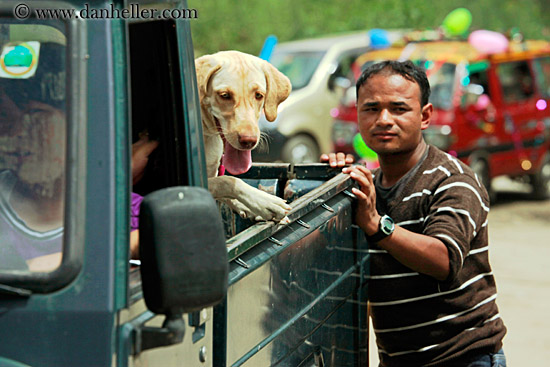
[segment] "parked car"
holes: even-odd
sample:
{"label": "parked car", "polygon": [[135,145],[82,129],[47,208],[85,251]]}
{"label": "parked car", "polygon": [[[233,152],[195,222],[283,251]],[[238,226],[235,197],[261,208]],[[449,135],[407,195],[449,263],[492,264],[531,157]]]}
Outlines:
{"label": "parked car", "polygon": [[[268,135],[268,144],[262,149],[256,149],[253,153],[254,160],[266,162],[280,161],[294,163],[317,162],[321,153],[332,151],[333,147],[331,137],[332,123],[331,111],[337,106],[344,91],[351,83],[349,77],[353,63],[358,56],[366,52],[369,46],[369,38],[368,31],[350,34],[282,43],[276,46],[270,62],[291,79],[293,90],[289,98],[279,106],[278,116],[275,122],[269,122],[263,118],[260,123],[262,131]],[[388,32],[390,39],[397,38],[398,32]]]}
{"label": "parked car", "polygon": [[[537,198],[545,198],[549,195],[550,164],[550,44],[543,41],[527,41],[517,44],[511,43],[508,52],[489,55],[481,53],[464,41],[413,42],[407,46],[400,57],[410,59],[426,68],[432,91],[430,101],[434,106],[434,112],[430,126],[424,133],[425,140],[459,158],[471,166],[494,199],[491,183],[493,178],[503,175],[527,180],[531,185],[533,196]],[[334,125],[335,149],[349,152],[353,150],[351,138],[357,133],[356,106],[348,103],[339,107],[337,120]]]}

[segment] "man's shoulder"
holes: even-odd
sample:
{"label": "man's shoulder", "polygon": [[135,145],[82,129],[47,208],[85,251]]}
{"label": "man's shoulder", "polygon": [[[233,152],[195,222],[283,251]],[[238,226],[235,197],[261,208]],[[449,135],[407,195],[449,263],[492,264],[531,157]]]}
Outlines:
{"label": "man's shoulder", "polygon": [[441,168],[444,173],[446,169],[450,174],[463,175],[468,176],[474,178],[475,174],[471,168],[466,164],[460,160],[456,157],[450,154],[445,152],[434,146],[430,146],[430,150],[426,162],[425,168],[437,169]]}
{"label": "man's shoulder", "polygon": [[484,198],[488,200],[488,195],[484,187],[481,183],[479,179],[470,167],[455,157],[433,146],[430,146],[430,152],[423,168],[423,178],[432,182],[435,186],[442,187],[463,187],[468,189],[473,193],[477,193],[480,198]]}

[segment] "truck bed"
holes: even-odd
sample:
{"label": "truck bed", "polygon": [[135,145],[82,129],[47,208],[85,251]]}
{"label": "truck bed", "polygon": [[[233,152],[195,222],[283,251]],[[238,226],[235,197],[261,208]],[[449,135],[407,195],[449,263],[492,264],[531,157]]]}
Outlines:
{"label": "truck bed", "polygon": [[239,176],[255,187],[262,186],[288,200],[292,208],[289,217],[291,224],[281,225],[271,222],[252,223],[243,221],[232,213],[224,212],[226,223],[232,223],[226,231],[230,236],[227,242],[230,265],[228,299],[214,309],[214,351],[214,366],[353,366],[366,365],[368,354],[368,331],[365,275],[368,271],[368,248],[362,232],[353,223],[353,195],[350,190],[354,182],[347,176],[325,164],[302,165],[280,164],[257,164],[244,176]]}

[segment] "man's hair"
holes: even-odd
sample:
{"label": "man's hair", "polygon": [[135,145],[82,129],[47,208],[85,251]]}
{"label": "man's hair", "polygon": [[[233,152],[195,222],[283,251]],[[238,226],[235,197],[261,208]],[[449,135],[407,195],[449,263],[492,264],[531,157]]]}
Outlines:
{"label": "man's hair", "polygon": [[376,63],[369,66],[363,71],[356,84],[356,97],[358,97],[360,87],[372,76],[383,73],[389,75],[397,74],[410,81],[415,82],[419,85],[421,96],[421,107],[424,107],[428,103],[430,94],[430,86],[425,71],[420,67],[415,65],[410,61],[399,61],[387,60],[382,62]]}

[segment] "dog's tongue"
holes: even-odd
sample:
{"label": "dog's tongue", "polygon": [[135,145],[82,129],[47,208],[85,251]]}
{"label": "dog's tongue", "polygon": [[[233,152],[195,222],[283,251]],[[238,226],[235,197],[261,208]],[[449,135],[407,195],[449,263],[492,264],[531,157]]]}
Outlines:
{"label": "dog's tongue", "polygon": [[238,175],[247,172],[250,168],[252,164],[251,155],[251,150],[244,150],[244,151],[233,148],[230,144],[226,143],[225,145],[224,154],[222,159],[222,163],[228,172],[234,175]]}

